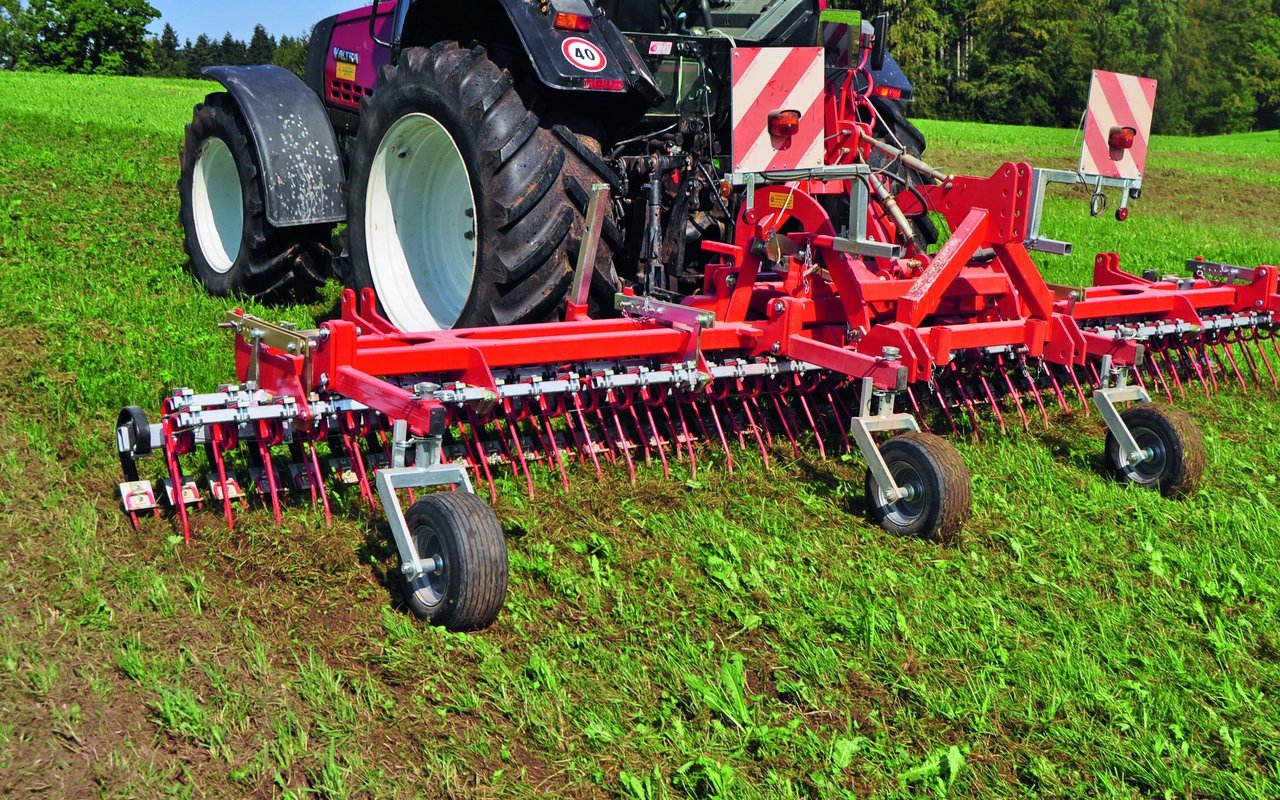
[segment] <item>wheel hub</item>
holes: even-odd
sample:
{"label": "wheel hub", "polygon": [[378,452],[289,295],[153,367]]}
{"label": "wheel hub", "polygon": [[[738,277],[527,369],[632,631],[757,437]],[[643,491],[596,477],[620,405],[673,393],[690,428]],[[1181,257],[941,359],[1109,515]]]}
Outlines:
{"label": "wheel hub", "polygon": [[926,507],[924,492],[923,479],[919,472],[909,463],[899,461],[887,465],[894,480],[903,493],[901,497],[886,505],[884,510],[887,518],[900,525],[909,526],[917,520],[925,513]]}
{"label": "wheel hub", "polygon": [[1129,468],[1137,480],[1146,483],[1158,480],[1164,473],[1167,467],[1168,457],[1166,445],[1162,437],[1150,428],[1140,426],[1131,428],[1132,434],[1142,452],[1139,458],[1130,464]]}

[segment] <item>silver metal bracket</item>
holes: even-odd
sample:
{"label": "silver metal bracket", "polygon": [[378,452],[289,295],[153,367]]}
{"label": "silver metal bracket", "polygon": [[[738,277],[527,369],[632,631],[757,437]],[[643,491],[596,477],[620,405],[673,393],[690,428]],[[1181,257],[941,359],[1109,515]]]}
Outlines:
{"label": "silver metal bracket", "polygon": [[[427,441],[411,439],[407,434],[407,422],[398,419],[393,426],[393,451],[394,467],[375,471],[375,482],[381,503],[386,511],[393,538],[397,546],[403,574],[410,580],[441,570],[441,564],[435,559],[423,560],[418,552],[402,508],[397,492],[401,490],[455,485],[458,491],[475,493],[466,469],[463,465],[441,463],[440,437],[428,437]],[[417,446],[417,464],[412,467],[404,466],[406,452],[410,446]]]}
{"label": "silver metal bracket", "polygon": [[1111,178],[1088,174],[1076,171],[1035,168],[1033,172],[1029,217],[1025,245],[1029,249],[1056,255],[1071,255],[1072,245],[1068,242],[1053,240],[1041,236],[1041,226],[1043,219],[1043,208],[1049,184],[1083,185],[1093,188],[1096,196],[1105,188],[1116,188],[1121,190],[1119,209],[1127,208],[1130,197],[1135,192],[1140,192],[1142,188],[1142,179]]}
{"label": "silver metal bracket", "polygon": [[877,242],[867,239],[867,225],[870,190],[865,180],[857,179],[851,181],[849,232],[849,239],[836,239],[833,246],[837,251],[878,258],[900,258],[903,253],[902,247],[894,243]]}
{"label": "silver metal bracket", "polygon": [[1111,356],[1104,356],[1100,372],[1103,385],[1094,392],[1094,402],[1109,430],[1119,445],[1119,467],[1123,468],[1144,462],[1152,457],[1151,451],[1140,447],[1118,411],[1117,404],[1127,402],[1148,403],[1152,401],[1146,390],[1140,386],[1128,384],[1128,367],[1114,368]]}
{"label": "silver metal bracket", "polygon": [[715,327],[715,312],[658,300],[648,297],[617,293],[615,297],[615,309],[627,316],[686,326],[697,329]]}
{"label": "silver metal bracket", "polygon": [[577,306],[584,306],[588,303],[592,277],[594,273],[605,219],[610,206],[610,185],[605,183],[597,183],[592,185],[590,198],[586,214],[586,227],[579,250],[570,297]]}
{"label": "silver metal bracket", "polygon": [[[894,412],[896,393],[876,389],[872,378],[866,377],[862,382],[860,414],[852,419],[851,433],[871,472],[880,491],[877,501],[882,509],[902,499],[909,499],[910,491],[897,485],[872,435],[874,432],[901,431],[920,432],[920,426],[911,414]],[[871,410],[874,399],[875,411]]]}

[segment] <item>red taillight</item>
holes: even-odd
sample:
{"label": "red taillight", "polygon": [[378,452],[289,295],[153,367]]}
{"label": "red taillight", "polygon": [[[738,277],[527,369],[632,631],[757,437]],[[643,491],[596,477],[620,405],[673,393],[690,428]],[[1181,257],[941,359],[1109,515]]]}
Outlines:
{"label": "red taillight", "polygon": [[800,128],[801,112],[794,110],[783,110],[770,113],[768,123],[769,132],[773,137],[788,138],[797,134]]}
{"label": "red taillight", "polygon": [[554,19],[553,25],[556,29],[579,32],[586,32],[590,31],[592,23],[592,18],[587,15],[576,14],[563,12],[557,12]]}
{"label": "red taillight", "polygon": [[872,93],[876,96],[883,97],[889,99],[900,100],[904,94],[902,89],[886,86],[877,86]]}
{"label": "red taillight", "polygon": [[621,92],[625,90],[625,84],[623,80],[619,79],[587,78],[583,78],[583,87],[588,90],[598,91]]}
{"label": "red taillight", "polygon": [[1137,132],[1135,128],[1131,127],[1112,127],[1109,133],[1109,147],[1114,150],[1124,150],[1131,149],[1134,145]]}

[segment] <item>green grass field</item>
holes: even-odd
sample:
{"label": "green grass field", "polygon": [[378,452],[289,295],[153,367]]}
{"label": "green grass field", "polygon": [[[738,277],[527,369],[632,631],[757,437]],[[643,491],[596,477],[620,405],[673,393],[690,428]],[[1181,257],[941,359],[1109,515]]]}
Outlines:
{"label": "green grass field", "polygon": [[[513,562],[508,606],[491,631],[465,637],[418,625],[400,605],[391,546],[380,521],[345,501],[332,528],[307,508],[289,510],[283,531],[260,509],[233,536],[214,512],[201,515],[194,544],[180,545],[169,522],[149,522],[136,534],[116,508],[113,424],[119,406],[139,401],[153,411],[167,386],[214,387],[234,376],[229,338],[215,327],[229,303],[204,296],[184,271],[175,187],[180,131],[207,84],[0,73],[0,562],[0,793],[5,796],[779,798],[1280,798],[1280,404],[1272,392],[1189,398],[1185,404],[1205,429],[1210,461],[1203,490],[1182,503],[1118,486],[1101,476],[1102,427],[1096,418],[1059,418],[1050,428],[957,442],[974,476],[975,518],[946,547],[893,538],[864,520],[860,462],[734,454],[743,467],[730,477],[717,453],[705,450],[696,481],[644,469],[637,487],[580,473],[569,496],[545,475],[537,503],[506,485],[500,506]],[[1176,272],[1190,255],[1250,264],[1280,261],[1280,135],[1274,132],[1212,139],[1156,138],[1147,192],[1128,224],[1088,218],[1084,191],[1051,197],[1048,234],[1075,241],[1077,256],[1041,262],[1052,281],[1086,283],[1096,250],[1119,249],[1127,267]],[[991,171],[1007,157],[1070,166],[1078,151],[1073,132],[926,122],[931,160],[950,169]],[[327,306],[258,311],[309,325]]]}

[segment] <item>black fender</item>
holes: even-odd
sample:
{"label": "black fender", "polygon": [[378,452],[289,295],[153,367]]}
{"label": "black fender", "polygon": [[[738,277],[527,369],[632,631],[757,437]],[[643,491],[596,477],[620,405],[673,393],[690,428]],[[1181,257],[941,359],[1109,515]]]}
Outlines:
{"label": "black fender", "polygon": [[250,130],[259,157],[267,221],[276,228],[343,222],[346,218],[345,179],[339,145],[327,113],[319,97],[295,74],[280,66],[205,67],[203,74],[221,83],[236,102]]}

